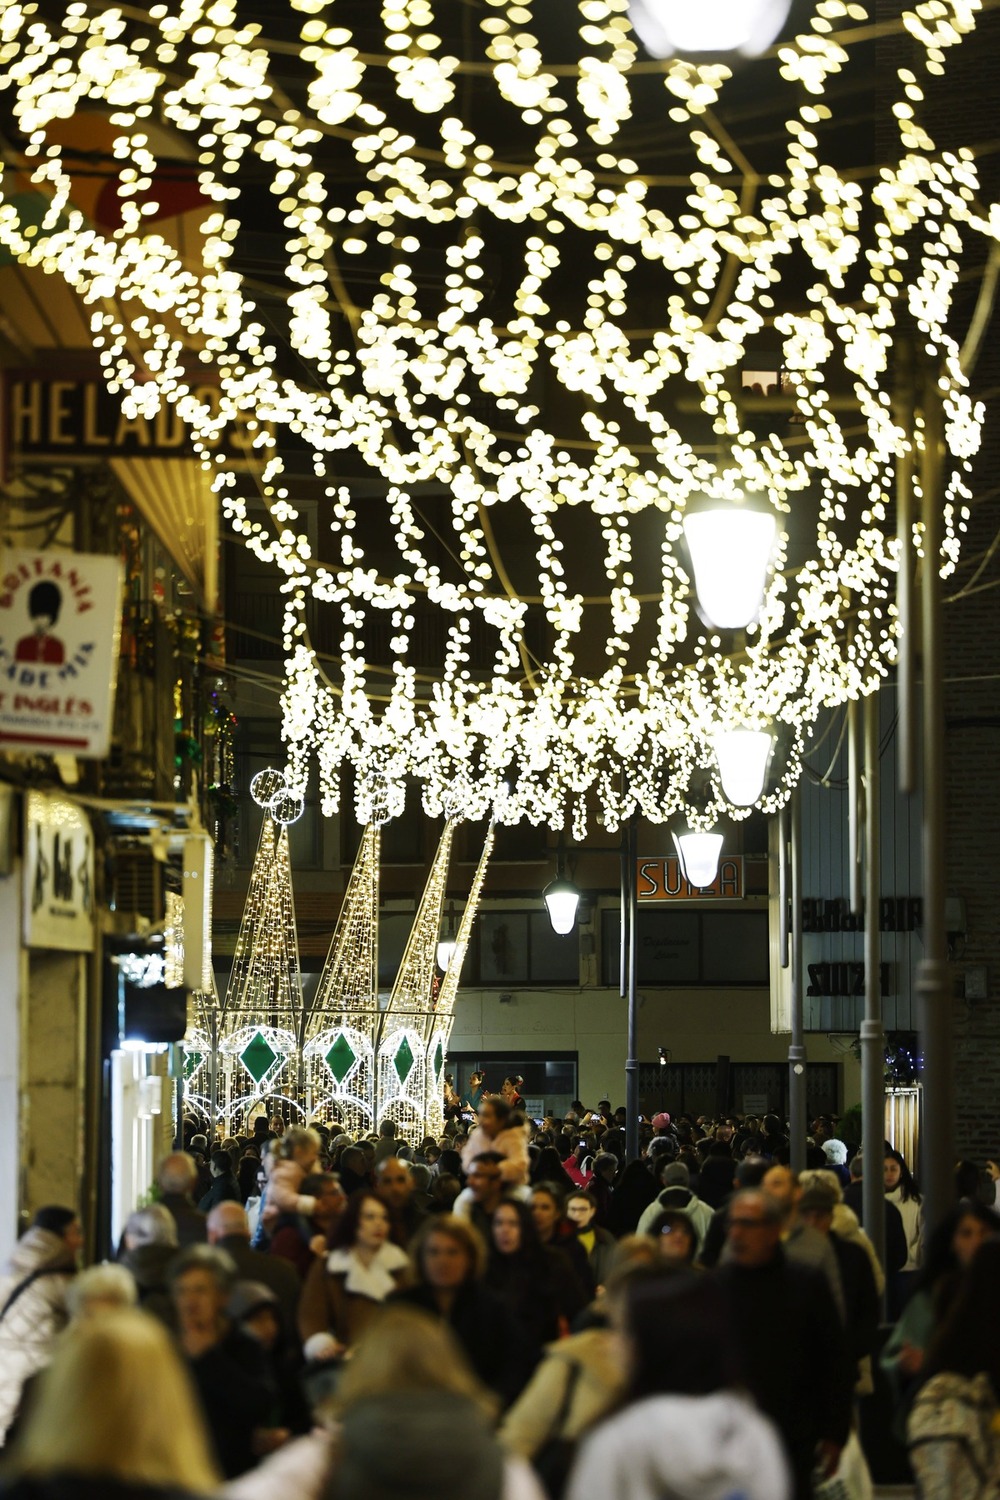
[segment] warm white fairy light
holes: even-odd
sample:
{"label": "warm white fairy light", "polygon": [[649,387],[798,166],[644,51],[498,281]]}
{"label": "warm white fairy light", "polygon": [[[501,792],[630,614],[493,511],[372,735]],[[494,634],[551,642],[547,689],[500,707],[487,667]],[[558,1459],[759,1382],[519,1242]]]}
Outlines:
{"label": "warm white fairy light", "polygon": [[[640,56],[624,0],[578,0],[579,65],[550,65],[523,0],[490,0],[479,15],[475,88],[489,88],[535,137],[529,159],[506,163],[502,142],[479,139],[460,116],[464,61],[448,54],[433,0],[392,0],[355,10],[297,0],[305,87],[290,104],[272,73],[266,37],[227,0],[155,4],[144,21],[75,0],[62,12],[0,0],[0,84],[27,149],[22,164],[49,205],[40,224],[3,180],[0,244],[19,261],[61,276],[91,305],[93,336],[109,383],[133,420],[173,406],[189,427],[236,534],[281,576],[287,596],[285,726],[291,788],[300,792],[315,754],[323,808],[334,808],[345,761],[357,779],[420,777],[431,813],[458,777],[474,788],[469,815],[485,814],[508,766],[520,768],[504,814],[583,828],[589,800],[611,828],[635,809],[662,821],[685,804],[690,774],[711,764],[716,731],[766,717],[791,747],[761,805],[778,806],[797,774],[799,748],[820,707],[872,690],[895,654],[894,543],[884,524],[898,456],[921,435],[900,430],[890,410],[890,346],[909,317],[940,368],[949,454],[941,570],[955,567],[983,412],[970,398],[949,323],[961,258],[1000,233],[1000,209],[983,205],[971,152],[939,150],[920,118],[923,97],[976,22],[977,0],[935,0],[902,14],[914,51],[889,102],[900,147],[870,186],[847,178],[823,156],[840,107],[824,97],[828,79],[852,66],[843,33],[868,19],[854,0],[816,0],[808,24],[759,67],[762,88],[789,100],[783,170],[756,185],[709,114],[730,78],[727,63],[665,62],[663,104],[683,191],[644,178],[617,140],[632,111],[633,69]],[[809,563],[788,575],[780,545],[762,609],[738,660],[697,629],[678,543],[690,500],[767,493],[776,508],[818,511]],[[301,375],[279,372],[268,329],[231,258],[238,233],[239,169],[250,157],[269,180],[285,223],[290,341]],[[101,233],[74,207],[72,169],[56,139],[61,123],[94,104],[113,112],[122,227]],[[189,138],[210,208],[184,257],[147,219],[143,198],[158,180],[149,120]],[[489,515],[497,506],[524,508],[535,537],[538,594],[554,638],[546,661],[528,670],[524,600],[510,597],[490,545]],[[801,442],[753,435],[740,413],[740,368],[749,346],[770,323],[778,337]],[[561,559],[566,521],[602,534],[607,578],[607,665],[599,676],[580,673],[576,639],[594,624]],[[399,566],[382,577],[358,541],[355,496],[335,479],[338,452],[350,448],[385,479]],[[281,440],[291,433],[312,452],[340,557],[317,563],[287,487]],[[461,580],[446,579],[430,557],[412,495],[423,483],[449,489]],[[406,663],[415,601],[421,596],[450,619],[446,661],[431,692]],[[661,597],[653,606],[635,598],[633,519],[648,511],[662,528]],[[507,301],[486,302],[483,267],[495,223],[522,236],[522,262]],[[308,595],[339,607],[344,621],[335,676],[322,674],[304,626]],[[578,429],[563,434],[546,429],[532,393],[541,376],[587,398]],[[229,439],[247,415],[269,521],[252,521]],[[713,420],[720,456],[698,451],[671,416],[678,381]],[[376,694],[361,644],[365,624],[378,612],[391,620],[394,664]],[[662,327],[633,333],[639,270],[662,275]],[[775,309],[784,265],[794,253],[813,268],[807,308]],[[481,678],[471,671],[470,624],[478,617],[496,636],[493,669]],[[357,305],[340,293],[341,271],[359,258],[372,263],[371,292]],[[348,23],[356,12],[383,29],[382,54],[368,52]],[[655,645],[643,661],[632,646],[643,609],[656,608]],[[211,401],[189,373],[192,353],[219,373]],[[579,313],[569,322],[551,303],[566,308],[566,280],[581,288]],[[848,389],[857,408],[846,421],[830,390]],[[441,274],[427,283],[415,263],[434,254]],[[336,203],[324,174],[338,154]]]}

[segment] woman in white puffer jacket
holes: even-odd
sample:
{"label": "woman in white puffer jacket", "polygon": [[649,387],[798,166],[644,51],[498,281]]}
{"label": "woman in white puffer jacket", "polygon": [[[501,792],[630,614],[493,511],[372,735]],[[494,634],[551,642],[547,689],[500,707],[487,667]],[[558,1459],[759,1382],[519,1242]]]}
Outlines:
{"label": "woman in white puffer jacket", "polygon": [[68,1321],[66,1294],[77,1268],[77,1258],[83,1242],[81,1226],[74,1210],[55,1206],[39,1209],[30,1227],[16,1245],[0,1276],[0,1445],[6,1442],[8,1431],[17,1416],[25,1383],[49,1363],[56,1338]]}
{"label": "woman in white puffer jacket", "polygon": [[629,1282],[625,1298],[624,1323],[630,1386],[628,1404],[595,1429],[579,1449],[565,1494],[566,1500],[592,1500],[596,1496],[614,1496],[616,1500],[702,1500],[791,1500],[791,1473],[776,1429],[737,1388],[738,1375],[721,1293],[711,1277],[650,1272]]}

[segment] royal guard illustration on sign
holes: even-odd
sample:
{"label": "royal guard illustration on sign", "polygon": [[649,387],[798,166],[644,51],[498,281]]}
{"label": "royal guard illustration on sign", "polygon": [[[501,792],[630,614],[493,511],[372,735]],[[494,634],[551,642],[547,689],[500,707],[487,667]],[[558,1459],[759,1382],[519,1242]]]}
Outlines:
{"label": "royal guard illustration on sign", "polygon": [[29,592],[28,611],[33,628],[31,633],[19,638],[15,650],[15,660],[19,662],[42,663],[61,666],[65,658],[64,646],[61,640],[50,632],[58,619],[62,604],[62,594],[57,584],[50,580],[44,580],[35,584]]}

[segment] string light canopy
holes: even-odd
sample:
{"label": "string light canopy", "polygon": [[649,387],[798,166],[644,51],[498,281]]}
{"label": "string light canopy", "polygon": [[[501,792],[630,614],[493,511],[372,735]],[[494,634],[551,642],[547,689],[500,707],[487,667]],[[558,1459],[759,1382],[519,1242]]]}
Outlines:
{"label": "string light canopy", "polygon": [[[756,166],[725,125],[727,102],[738,82],[727,60],[647,59],[627,0],[567,0],[559,6],[488,0],[472,16],[454,0],[289,0],[290,33],[272,36],[228,0],[181,0],[126,15],[83,0],[46,9],[0,0],[0,59],[19,156],[3,172],[0,243],[18,262],[60,276],[83,297],[107,380],[137,427],[171,410],[184,420],[238,537],[273,568],[286,595],[284,727],[293,789],[301,789],[315,753],[324,811],[337,807],[345,763],[359,786],[418,777],[429,814],[460,783],[472,816],[486,816],[510,767],[518,771],[500,815],[585,830],[589,810],[611,828],[635,811],[659,822],[686,810],[692,776],[714,766],[714,735],[733,726],[781,728],[784,756],[758,806],[773,811],[797,779],[802,742],[821,707],[872,691],[894,656],[896,541],[887,520],[898,458],[924,441],[919,413],[904,427],[892,409],[893,345],[906,332],[936,371],[947,423],[941,572],[955,567],[983,414],[970,397],[951,320],[963,256],[1000,231],[1000,207],[982,203],[971,151],[940,149],[923,119],[925,95],[946,85],[948,53],[974,30],[978,0],[937,0],[898,10],[909,53],[872,108],[888,147],[874,177],[856,173],[844,141],[858,100],[846,88],[869,12],[854,0],[814,0],[793,35],[744,69],[781,139]],[[725,507],[735,519],[762,494],[775,518],[764,599],[738,642],[697,620],[682,540],[696,506]],[[105,108],[118,131],[111,171],[121,223],[99,229],[74,202],[73,117]],[[193,160],[205,208],[201,235],[181,253],[150,222],[169,159]],[[248,267],[262,193],[280,235],[281,286],[264,308]],[[766,347],[775,350],[781,401],[751,400],[742,377]],[[443,647],[431,672],[414,666],[414,632],[429,616],[442,622]],[[308,625],[317,604],[338,620],[332,663],[316,654]],[[320,497],[318,537],[312,540],[299,494],[305,473]],[[601,589],[580,587],[577,557],[598,559]],[[716,775],[704,826],[732,807]],[[649,172],[636,160],[644,134],[656,140]],[[442,500],[443,524],[427,523],[427,496]]]}

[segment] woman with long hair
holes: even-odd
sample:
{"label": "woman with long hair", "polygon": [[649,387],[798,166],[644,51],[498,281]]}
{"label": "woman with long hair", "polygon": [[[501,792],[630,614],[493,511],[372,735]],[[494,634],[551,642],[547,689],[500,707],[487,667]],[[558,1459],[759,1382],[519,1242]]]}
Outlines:
{"label": "woman with long hair", "polygon": [[486,1267],[486,1248],[475,1228],[464,1219],[444,1214],[424,1221],[409,1248],[416,1281],[393,1298],[393,1305],[411,1305],[446,1323],[457,1339],[478,1379],[496,1394],[505,1408],[517,1397],[531,1373],[533,1364],[532,1349],[500,1297],[482,1283]]}
{"label": "woman with long hair", "polygon": [[51,1365],[42,1379],[22,1434],[13,1449],[0,1492],[6,1500],[150,1500],[215,1493],[220,1482],[206,1429],[189,1380],[168,1332],[158,1320],[136,1310],[115,1310],[97,1318],[80,1319],[64,1336]]}
{"label": "woman with long hair", "polygon": [[595,1496],[614,1496],[616,1500],[655,1500],[665,1494],[698,1498],[740,1494],[742,1500],[788,1500],[792,1492],[790,1473],[777,1432],[740,1391],[740,1375],[723,1297],[713,1278],[674,1272],[656,1272],[630,1279],[623,1299],[621,1330],[625,1338],[628,1384],[625,1407],[602,1424],[584,1441],[570,1476],[565,1500],[591,1500]]}
{"label": "woman with long hair", "polygon": [[572,1320],[583,1306],[581,1289],[565,1257],[557,1250],[541,1243],[530,1207],[519,1200],[507,1199],[500,1203],[491,1220],[491,1238],[485,1282],[502,1299],[528,1339],[536,1361],[543,1346],[566,1333]]}
{"label": "woman with long hair", "polygon": [[587,1255],[565,1213],[566,1196],[558,1185],[543,1180],[532,1187],[529,1202],[541,1245],[553,1248],[566,1258],[578,1285],[581,1308],[594,1297],[597,1284]]}
{"label": "woman with long hair", "polygon": [[893,1394],[896,1410],[895,1431],[902,1437],[909,1408],[918,1385],[925,1376],[925,1363],[927,1350],[960,1291],[976,1253],[986,1240],[1000,1233],[1000,1218],[981,1203],[962,1203],[944,1218],[929,1238],[924,1264],[917,1276],[916,1287],[882,1352],[880,1362]]}
{"label": "woman with long hair", "polygon": [[389,1211],[373,1192],[363,1189],[355,1193],[329,1235],[329,1255],[317,1258],[306,1277],[299,1309],[299,1330],[307,1360],[328,1360],[340,1357],[355,1343],[381,1304],[404,1284],[411,1264],[405,1252],[391,1242]]}
{"label": "woman with long hair", "polygon": [[884,1160],[884,1186],[886,1199],[897,1208],[903,1221],[907,1245],[907,1259],[900,1271],[896,1272],[890,1283],[889,1307],[890,1315],[898,1317],[915,1289],[923,1251],[923,1216],[922,1199],[913,1176],[902,1154],[895,1149],[887,1148]]}
{"label": "woman with long hair", "polygon": [[907,1427],[909,1452],[922,1500],[969,1500],[1000,1492],[1000,1349],[995,1332],[1000,1325],[1000,1240],[994,1238],[983,1243],[975,1252],[954,1303],[928,1348],[924,1369],[926,1379],[914,1401]]}

